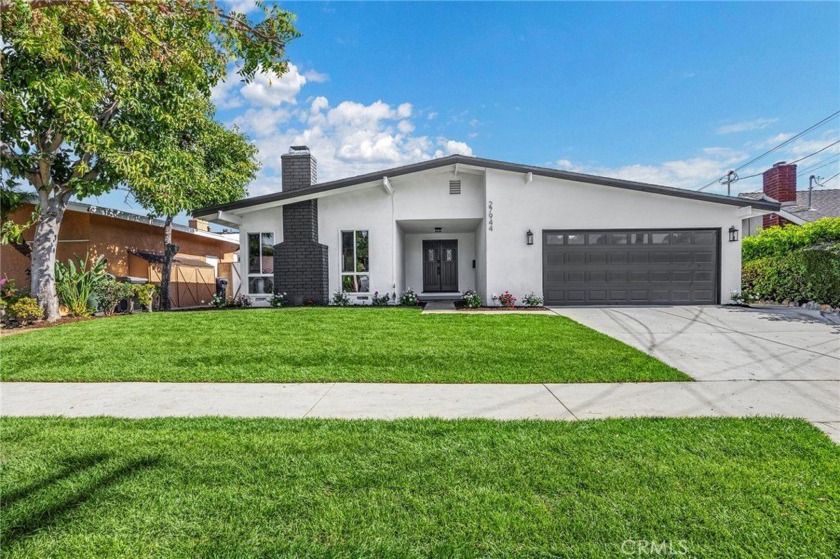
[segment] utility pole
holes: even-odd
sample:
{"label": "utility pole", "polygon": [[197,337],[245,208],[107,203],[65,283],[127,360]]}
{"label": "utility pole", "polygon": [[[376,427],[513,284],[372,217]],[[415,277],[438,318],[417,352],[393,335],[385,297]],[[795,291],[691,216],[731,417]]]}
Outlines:
{"label": "utility pole", "polygon": [[809,190],[808,201],[808,209],[813,211],[812,199],[813,201],[812,193],[815,185],[823,188],[824,184],[820,182],[823,178],[812,174],[809,178],[809,187],[808,192]]}
{"label": "utility pole", "polygon": [[739,180],[739,177],[735,171],[731,170],[722,178],[719,181],[720,184],[726,184],[727,188],[727,196],[731,196],[731,185]]}

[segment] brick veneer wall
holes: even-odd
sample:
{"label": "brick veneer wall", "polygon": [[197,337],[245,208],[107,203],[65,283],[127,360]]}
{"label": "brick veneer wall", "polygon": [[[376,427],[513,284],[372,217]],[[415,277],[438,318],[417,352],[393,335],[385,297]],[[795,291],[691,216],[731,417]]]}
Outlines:
{"label": "brick veneer wall", "polygon": [[[287,299],[292,305],[301,305],[305,299],[310,298],[323,305],[329,302],[328,285],[328,247],[318,242],[318,207],[316,199],[283,206],[283,241],[275,246],[274,271],[275,289],[281,293],[286,293]],[[317,175],[317,162],[307,151],[287,154],[282,156],[282,182],[284,191],[300,189],[315,183]]]}

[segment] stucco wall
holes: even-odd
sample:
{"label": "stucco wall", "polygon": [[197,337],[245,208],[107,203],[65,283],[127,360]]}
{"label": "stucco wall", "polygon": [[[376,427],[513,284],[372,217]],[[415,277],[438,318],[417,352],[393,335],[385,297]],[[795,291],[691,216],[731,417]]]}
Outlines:
{"label": "stucco wall", "polygon": [[[740,242],[727,242],[729,226],[741,227],[737,206],[712,203],[658,194],[652,194],[611,187],[536,177],[531,183],[526,183],[522,174],[490,170],[487,174],[487,199],[493,202],[493,231],[487,231],[487,295],[497,294],[507,290],[519,297],[531,291],[542,294],[542,259],[541,232],[546,229],[675,228],[721,228],[721,302],[729,302],[731,292],[740,290]],[[530,228],[535,235],[534,245],[526,246],[526,232]]]}
{"label": "stucco wall", "polygon": [[[479,219],[482,223],[472,232],[455,234],[444,231],[438,238],[458,238],[461,259],[459,263],[460,289],[474,288],[489,301],[490,296],[508,290],[520,298],[529,292],[542,293],[542,231],[546,229],[687,228],[715,228],[721,230],[721,302],[729,302],[730,292],[740,290],[740,242],[728,243],[729,226],[741,227],[739,207],[664,195],[535,176],[530,184],[523,173],[489,170],[485,174],[462,171],[457,177],[462,181],[462,195],[449,195],[449,180],[456,178],[453,172],[430,172],[392,179],[393,197],[389,196],[380,183],[358,186],[349,191],[319,198],[319,242],[329,247],[329,288],[331,293],[340,288],[340,231],[345,230],[368,230],[370,237],[370,289],[382,293],[401,293],[408,285],[419,292],[422,287],[420,244],[422,237],[416,230],[401,232],[396,224],[414,220]],[[281,207],[243,212],[242,242],[245,247],[247,231],[274,231],[277,243],[282,229]],[[534,234],[534,245],[526,246],[526,233],[529,228]],[[247,276],[247,258],[243,258],[243,278]],[[488,207],[493,202],[492,231]],[[436,237],[430,230],[426,238]]]}

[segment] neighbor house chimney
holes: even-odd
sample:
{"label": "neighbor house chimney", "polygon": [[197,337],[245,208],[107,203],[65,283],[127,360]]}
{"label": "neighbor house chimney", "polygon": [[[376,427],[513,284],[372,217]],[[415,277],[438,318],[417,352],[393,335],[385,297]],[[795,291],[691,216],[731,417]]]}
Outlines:
{"label": "neighbor house chimney", "polygon": [[[797,198],[796,187],[797,175],[797,166],[794,164],[788,164],[784,162],[779,162],[763,173],[763,193],[768,196],[782,203],[783,207],[786,203],[795,203]],[[763,216],[763,227],[765,228],[777,225],[785,225],[791,222],[789,222],[775,213]]]}
{"label": "neighbor house chimney", "polygon": [[289,152],[281,156],[282,184],[282,191],[289,191],[307,187],[317,183],[317,162],[307,146],[291,146]]}
{"label": "neighbor house chimney", "polygon": [[210,231],[210,226],[208,222],[203,220],[193,218],[193,219],[188,220],[188,226],[193,229],[201,231]]}

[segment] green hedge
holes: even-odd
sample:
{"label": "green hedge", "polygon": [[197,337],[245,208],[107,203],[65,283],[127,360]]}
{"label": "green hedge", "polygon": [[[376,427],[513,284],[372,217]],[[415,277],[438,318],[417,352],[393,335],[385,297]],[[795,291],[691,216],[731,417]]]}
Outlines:
{"label": "green hedge", "polygon": [[831,217],[798,226],[772,227],[763,230],[757,235],[744,238],[742,244],[742,257],[744,262],[749,262],[760,258],[775,257],[781,257],[796,250],[819,245],[840,243],[840,217]]}
{"label": "green hedge", "polygon": [[802,303],[813,301],[835,307],[840,307],[840,253],[830,250],[808,248],[794,251],[781,256],[759,258],[744,263],[742,270],[742,295],[746,301],[759,300],[780,302],[791,301]]}

